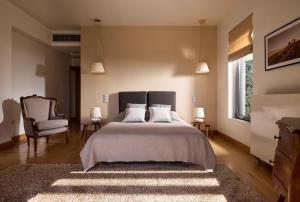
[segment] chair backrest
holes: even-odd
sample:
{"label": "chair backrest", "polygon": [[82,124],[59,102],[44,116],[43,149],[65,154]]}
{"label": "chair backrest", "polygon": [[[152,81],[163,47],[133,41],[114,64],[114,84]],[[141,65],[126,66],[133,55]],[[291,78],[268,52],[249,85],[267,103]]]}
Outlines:
{"label": "chair backrest", "polygon": [[20,98],[21,102],[22,113],[23,117],[27,117],[35,119],[38,123],[38,121],[42,121],[49,120],[50,118],[55,116],[55,112],[56,100],[51,98],[47,98],[39,96],[33,95],[34,96],[22,97]]}

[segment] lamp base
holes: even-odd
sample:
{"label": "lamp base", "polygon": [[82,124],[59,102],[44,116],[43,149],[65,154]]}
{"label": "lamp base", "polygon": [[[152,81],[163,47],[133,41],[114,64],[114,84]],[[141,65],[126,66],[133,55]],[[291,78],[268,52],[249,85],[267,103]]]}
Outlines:
{"label": "lamp base", "polygon": [[204,122],[204,119],[200,118],[195,118],[195,120],[193,121],[198,122],[202,122],[200,123]]}
{"label": "lamp base", "polygon": [[100,118],[91,118],[91,121],[96,122],[98,122],[102,119]]}

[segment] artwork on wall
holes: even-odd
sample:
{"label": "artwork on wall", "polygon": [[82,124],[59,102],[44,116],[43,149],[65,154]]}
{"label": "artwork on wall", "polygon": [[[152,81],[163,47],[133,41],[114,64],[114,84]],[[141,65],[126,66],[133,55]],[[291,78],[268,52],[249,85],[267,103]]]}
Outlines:
{"label": "artwork on wall", "polygon": [[266,71],[281,67],[287,66],[293,64],[300,62],[300,18],[297,19],[287,24],[280,28],[265,36],[265,69]]}

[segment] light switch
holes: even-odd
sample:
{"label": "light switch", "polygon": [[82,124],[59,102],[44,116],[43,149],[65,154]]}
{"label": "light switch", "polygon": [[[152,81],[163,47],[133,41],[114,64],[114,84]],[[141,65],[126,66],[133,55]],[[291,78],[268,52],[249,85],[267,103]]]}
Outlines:
{"label": "light switch", "polygon": [[104,94],[103,97],[103,103],[108,103],[109,101],[109,96],[106,94]]}
{"label": "light switch", "polygon": [[192,102],[195,103],[196,103],[196,96],[192,96]]}

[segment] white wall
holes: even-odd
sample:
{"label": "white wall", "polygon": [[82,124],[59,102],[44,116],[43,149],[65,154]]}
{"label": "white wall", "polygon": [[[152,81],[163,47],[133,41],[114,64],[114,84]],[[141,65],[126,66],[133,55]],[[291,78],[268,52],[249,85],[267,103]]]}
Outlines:
{"label": "white wall", "polygon": [[243,143],[249,146],[250,128],[250,123],[238,120],[228,118],[228,62],[227,58],[228,32],[251,13],[253,13],[254,45],[253,55],[254,53],[254,87],[253,92],[255,95],[285,93],[300,93],[300,64],[265,72],[264,63],[264,36],[294,19],[300,16],[300,0],[288,0],[284,1],[280,0],[256,0],[254,1],[241,1],[223,21],[218,26],[218,70],[217,77],[218,109],[218,130]]}
{"label": "white wall", "polygon": [[[12,60],[13,74],[12,85],[13,99],[18,102],[21,96],[26,96],[34,94],[41,95],[39,96],[53,97],[57,98],[59,102],[58,108],[58,112],[68,115],[69,113],[69,57],[57,51],[18,31],[13,31],[12,36]],[[15,134],[25,134],[21,117],[19,132],[17,129]]]}
{"label": "white wall", "polygon": [[[14,124],[13,115],[11,114],[17,114],[18,110],[14,110],[19,103],[19,99],[13,96],[21,93],[20,92],[14,93],[14,89],[23,90],[20,88],[24,86],[20,84],[14,88],[14,81],[13,56],[13,30],[15,29],[25,33],[41,43],[48,45],[51,39],[51,33],[49,29],[28,15],[5,0],[0,0],[0,71],[0,104],[1,102],[0,111],[0,143],[10,141],[11,137],[19,133],[18,128],[23,128],[23,126],[19,126],[19,127]],[[31,82],[29,78],[25,77],[27,82]],[[21,75],[19,79],[25,80]],[[4,117],[3,107],[6,114]],[[25,54],[23,60],[26,60],[26,56]],[[39,84],[34,86],[38,88]],[[37,90],[37,93],[40,93],[40,90]],[[22,64],[19,64],[21,69]],[[29,52],[23,51],[29,54]],[[23,91],[27,93],[27,90]],[[36,52],[39,50],[35,50]]]}

